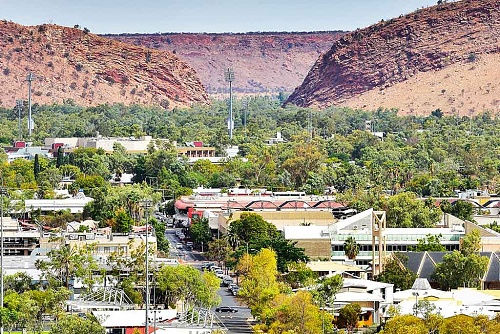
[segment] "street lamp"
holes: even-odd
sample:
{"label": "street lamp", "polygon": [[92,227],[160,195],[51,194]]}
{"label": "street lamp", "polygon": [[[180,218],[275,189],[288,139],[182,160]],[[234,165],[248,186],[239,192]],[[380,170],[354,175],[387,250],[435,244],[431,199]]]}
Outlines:
{"label": "street lamp", "polygon": [[229,100],[229,110],[228,127],[230,140],[232,140],[234,124],[233,119],[232,89],[232,81],[233,83],[235,77],[233,68],[227,68],[224,73],[226,82],[230,83],[229,84],[229,91],[230,95]]}
{"label": "street lamp", "polygon": [[[3,186],[3,177],[2,180],[2,185],[0,188],[0,271],[1,269],[0,276],[0,306],[3,311],[4,304],[4,272],[3,261],[4,247],[3,224],[3,204],[4,194],[6,194],[6,190]],[[4,334],[3,322],[2,318],[0,325],[0,334]]]}
{"label": "street lamp", "polygon": [[148,319],[149,313],[149,259],[148,255],[149,251],[148,243],[149,225],[148,227],[149,210],[152,206],[152,200],[144,200],[140,202],[140,206],[144,209],[145,213],[146,221],[146,234],[145,241],[146,245],[145,250],[145,277],[146,281],[145,282],[146,286],[145,297],[145,334],[149,334],[149,317]]}
{"label": "street lamp", "polygon": [[415,297],[415,305],[414,309],[415,317],[419,316],[418,315],[418,300],[419,292],[415,291],[411,293],[413,294],[412,295],[416,296]]}

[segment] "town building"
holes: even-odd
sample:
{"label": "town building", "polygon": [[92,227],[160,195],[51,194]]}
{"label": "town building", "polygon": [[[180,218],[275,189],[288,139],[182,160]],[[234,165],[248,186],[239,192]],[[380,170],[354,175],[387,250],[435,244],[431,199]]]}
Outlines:
{"label": "town building", "polygon": [[38,230],[35,226],[24,226],[17,221],[17,220],[10,217],[2,217],[4,255],[13,256],[20,255],[27,256],[31,254],[38,245],[39,243],[40,234]]}
{"label": "town building", "polygon": [[461,314],[472,316],[484,315],[492,319],[500,310],[500,305],[498,302],[498,296],[487,291],[480,291],[476,289],[468,288],[464,288],[454,289],[450,291],[443,291],[432,288],[428,281],[424,278],[417,278],[411,289],[394,292],[394,303],[396,307],[401,314],[411,314],[422,318],[425,316],[415,305],[422,301],[426,301],[430,303],[435,310],[434,312],[446,318]]}
{"label": "town building", "polygon": [[42,213],[52,212],[56,212],[62,210],[70,210],[71,213],[82,213],[84,208],[89,202],[93,201],[93,198],[85,196],[84,192],[78,192],[74,197],[59,199],[28,199],[24,201],[24,212],[40,211]]}

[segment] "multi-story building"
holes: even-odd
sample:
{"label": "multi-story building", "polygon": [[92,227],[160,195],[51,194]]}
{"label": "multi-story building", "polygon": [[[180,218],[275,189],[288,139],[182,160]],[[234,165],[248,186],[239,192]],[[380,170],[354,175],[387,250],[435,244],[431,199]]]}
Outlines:
{"label": "multi-story building", "polygon": [[330,225],[329,230],[332,247],[332,260],[342,261],[346,259],[344,248],[344,243],[348,237],[353,237],[360,247],[360,251],[356,258],[357,265],[366,265],[373,260],[373,251],[378,255],[379,249],[378,242],[373,242],[374,236],[374,232],[379,232],[385,243],[385,249],[381,250],[386,252],[398,251],[402,252],[411,251],[413,247],[417,246],[419,240],[426,238],[429,235],[436,236],[440,236],[440,243],[449,251],[459,249],[460,243],[460,239],[465,236],[465,227],[456,220],[452,225],[443,225],[442,227],[430,228],[387,228],[374,230],[372,223],[373,210],[369,209],[358,214]]}
{"label": "multi-story building", "polygon": [[3,233],[3,237],[4,255],[14,256],[15,255],[22,255],[26,256],[31,254],[38,245],[40,237],[40,232],[33,226],[23,226],[15,219],[8,217],[2,217]]}

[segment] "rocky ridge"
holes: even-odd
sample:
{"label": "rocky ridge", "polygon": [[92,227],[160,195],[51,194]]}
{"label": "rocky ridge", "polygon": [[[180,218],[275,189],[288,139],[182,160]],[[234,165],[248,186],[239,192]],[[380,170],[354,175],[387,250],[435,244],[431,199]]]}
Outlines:
{"label": "rocky ridge", "polygon": [[500,112],[500,90],[498,78],[498,62],[500,51],[500,0],[466,0],[434,6],[419,10],[407,15],[376,24],[347,34],[334,43],[333,47],[318,59],[303,82],[288,99],[286,103],[323,108],[336,105],[363,108],[398,108],[404,113],[427,113],[439,107],[446,113],[466,114],[487,110]]}
{"label": "rocky ridge", "polygon": [[187,62],[196,70],[208,93],[217,95],[228,91],[228,85],[225,81],[224,74],[225,69],[232,68],[235,74],[235,79],[233,85],[233,91],[237,93],[257,94],[283,92],[291,93],[302,82],[319,55],[329,50],[335,41],[345,34],[339,31],[329,32],[269,32],[217,34],[213,33],[171,33],[103,35],[104,37],[118,40],[136,45],[162,50],[169,50]]}
{"label": "rocky ridge", "polygon": [[27,99],[28,87],[26,80],[28,73],[33,73],[35,78],[32,82],[32,103],[44,104],[73,102],[82,105],[96,105],[105,103],[144,104],[156,104],[164,107],[181,106],[188,106],[194,103],[208,103],[208,96],[201,82],[192,68],[186,63],[170,52],[150,49],[104,38],[90,33],[87,29],[70,28],[49,24],[37,26],[23,26],[12,22],[0,21],[0,87],[0,107],[14,107],[16,99]]}

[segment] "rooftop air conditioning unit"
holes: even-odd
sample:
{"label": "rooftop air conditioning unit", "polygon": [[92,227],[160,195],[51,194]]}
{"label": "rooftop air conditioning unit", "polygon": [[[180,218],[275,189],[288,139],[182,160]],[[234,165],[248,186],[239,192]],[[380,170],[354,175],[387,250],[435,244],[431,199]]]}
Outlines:
{"label": "rooftop air conditioning unit", "polygon": [[358,225],[354,225],[353,228],[353,230],[357,230],[358,229]]}

